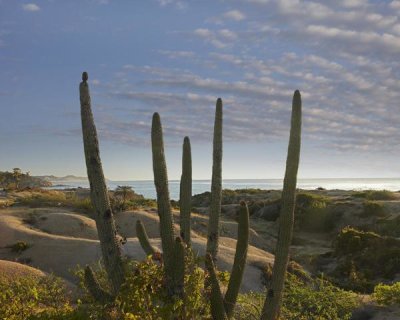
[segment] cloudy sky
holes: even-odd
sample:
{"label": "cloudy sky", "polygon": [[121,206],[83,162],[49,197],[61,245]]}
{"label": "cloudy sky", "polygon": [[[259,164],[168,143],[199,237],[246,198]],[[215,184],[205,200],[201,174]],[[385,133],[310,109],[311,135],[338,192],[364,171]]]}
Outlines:
{"label": "cloudy sky", "polygon": [[87,0],[46,0],[33,2],[0,0],[0,170],[9,170],[16,166],[34,174],[85,175],[80,122],[78,87],[82,71],[88,71],[94,115],[100,138],[101,154],[106,176],[112,179],[151,179],[150,127],[152,112],[160,112],[164,129],[169,177],[174,180],[180,177],[181,145],[185,134],[192,139],[194,179],[209,179],[211,170],[212,125],[216,98],[221,97],[224,102],[224,143],[223,178],[283,178],[287,145],[292,94],[296,88],[302,92],[304,118],[300,178],[347,177],[400,177],[400,171],[400,1],[334,0],[319,1],[281,0],[149,0],[145,1]]}

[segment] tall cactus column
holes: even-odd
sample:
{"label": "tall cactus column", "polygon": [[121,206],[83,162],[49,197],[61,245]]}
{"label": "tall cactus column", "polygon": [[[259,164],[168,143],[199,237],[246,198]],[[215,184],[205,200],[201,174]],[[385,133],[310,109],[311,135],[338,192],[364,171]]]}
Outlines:
{"label": "tall cactus column", "polygon": [[158,113],[154,113],[152,121],[151,137],[152,141],[153,168],[155,188],[156,186],[157,198],[158,213],[160,220],[160,234],[162,242],[163,255],[163,259],[165,266],[165,279],[168,292],[171,296],[175,294],[174,273],[174,268],[175,244],[172,215],[168,185],[168,181],[166,164],[164,152],[163,134],[160,117]]}
{"label": "tall cactus column", "polygon": [[99,151],[99,146],[96,129],[91,108],[91,102],[88,83],[88,74],[83,71],[82,80],[79,87],[80,91],[81,115],[84,148],[88,178],[89,178],[91,199],[93,205],[95,209],[95,220],[105,268],[114,294],[116,294],[124,280],[124,275],[121,256],[121,251],[120,244],[116,236],[117,234],[109,199],[101,162]]}
{"label": "tall cactus column", "polygon": [[192,184],[192,170],[191,147],[189,137],[185,137],[183,143],[182,166],[182,172],[180,186],[180,233],[181,237],[186,244],[190,246],[191,239],[190,235],[191,225],[190,219],[191,211]]}
{"label": "tall cactus column", "polygon": [[279,233],[276,247],[275,260],[272,273],[272,279],[271,286],[268,290],[261,317],[262,320],[274,320],[278,319],[283,292],[284,284],[289,257],[289,250],[292,238],[294,219],[294,213],[296,193],[296,184],[300,153],[301,135],[301,123],[302,105],[300,92],[296,89],[293,98],[290,137],[287,156],[286,169],[282,197],[282,205],[280,217],[280,222]]}
{"label": "tall cactus column", "polygon": [[211,196],[208,231],[207,246],[207,252],[211,254],[213,261],[215,261],[217,256],[219,239],[219,219],[221,210],[222,188],[222,121],[223,117],[222,104],[222,100],[218,97],[216,104],[213,145],[213,162],[212,173],[211,192]]}
{"label": "tall cactus column", "polygon": [[224,298],[222,295],[217,277],[216,276],[215,266],[212,259],[211,254],[207,253],[206,256],[206,266],[209,276],[206,284],[211,287],[210,299],[211,309],[211,313],[214,320],[223,320],[232,318],[242,280],[247,258],[249,231],[249,213],[248,208],[245,202],[241,201],[240,206],[238,224],[238,235],[235,256],[229,281],[227,290]]}

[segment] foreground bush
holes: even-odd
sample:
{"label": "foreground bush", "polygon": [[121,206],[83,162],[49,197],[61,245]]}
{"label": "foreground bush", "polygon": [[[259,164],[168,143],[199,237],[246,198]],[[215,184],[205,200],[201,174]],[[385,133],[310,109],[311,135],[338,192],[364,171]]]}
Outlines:
{"label": "foreground bush", "polygon": [[375,286],[373,296],[374,298],[379,304],[384,305],[400,305],[400,282],[397,282],[391,285],[379,284]]}
{"label": "foreground bush", "polygon": [[[211,319],[208,301],[208,293],[204,288],[205,274],[202,269],[196,266],[196,259],[191,253],[186,258],[186,263],[188,270],[185,274],[184,288],[185,294],[183,299],[175,298],[171,299],[166,292],[163,277],[163,270],[161,265],[157,262],[148,257],[144,262],[128,261],[125,262],[126,274],[126,280],[114,302],[107,305],[102,305],[96,302],[85,288],[83,279],[84,275],[83,269],[78,270],[77,275],[79,276],[81,285],[86,293],[82,299],[83,303],[79,308],[81,312],[84,312],[89,319],[158,319]],[[107,285],[105,269],[97,269],[96,276],[104,288]]]}
{"label": "foreground bush", "polygon": [[[189,270],[186,274],[185,283],[185,295],[183,299],[170,299],[164,289],[162,268],[159,263],[149,258],[142,262],[126,261],[125,266],[127,270],[127,281],[114,302],[102,305],[94,301],[83,285],[83,268],[76,271],[81,281],[81,285],[84,290],[83,294],[78,302],[68,301],[68,295],[60,280],[54,277],[34,278],[25,278],[12,282],[0,282],[0,319],[11,320],[105,320],[176,319],[180,320],[193,319],[211,319],[208,296],[209,292],[204,287],[205,274],[201,268],[196,267],[197,259],[191,255],[186,257]],[[326,280],[319,279],[313,280],[309,278],[304,279],[289,273],[285,289],[280,320],[344,320],[349,319],[352,312],[358,305],[358,299],[354,293],[342,290],[334,286]],[[249,293],[239,295],[233,319],[259,319],[266,293]],[[107,286],[105,270],[98,264],[96,274],[102,285]],[[228,282],[229,276],[227,272],[221,272],[218,277],[222,285]],[[376,295],[378,301],[392,301],[394,298],[383,300],[382,296],[388,297],[388,293],[380,293]],[[377,286],[377,292],[381,292]]]}
{"label": "foreground bush", "polygon": [[72,311],[68,298],[68,293],[62,281],[56,277],[50,276],[42,277],[28,276],[15,279],[0,278],[0,319],[9,320],[19,320],[31,318],[44,312],[55,315],[68,313]]}
{"label": "foreground bush", "polygon": [[[283,298],[283,302],[280,320],[309,320],[313,319],[324,320],[343,320],[350,319],[352,312],[359,304],[359,300],[356,294],[338,288],[327,281],[322,279],[316,279],[310,282],[305,282],[294,275],[288,274]],[[259,319],[261,312],[265,293],[250,293],[239,296],[238,304],[235,315],[235,319]]]}

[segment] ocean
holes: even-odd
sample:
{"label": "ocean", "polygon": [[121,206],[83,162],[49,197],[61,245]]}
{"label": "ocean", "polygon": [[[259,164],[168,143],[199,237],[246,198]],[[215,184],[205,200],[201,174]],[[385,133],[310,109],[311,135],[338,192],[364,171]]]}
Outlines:
{"label": "ocean", "polygon": [[[312,190],[321,187],[327,189],[354,190],[379,190],[400,191],[400,178],[366,178],[350,179],[342,178],[340,179],[299,179],[297,184],[298,188],[306,190]],[[283,180],[279,179],[227,179],[223,181],[223,189],[244,189],[253,188],[269,190],[274,189],[282,189],[283,184]],[[153,180],[133,181],[108,181],[108,188],[112,190],[119,186],[131,186],[136,193],[141,194],[147,198],[156,198],[156,194]],[[193,180],[192,187],[192,194],[198,194],[206,191],[210,191],[211,185],[211,180]],[[87,182],[77,181],[72,181],[62,182],[58,181],[56,185],[51,189],[60,189],[81,187],[88,188],[89,186]],[[180,180],[169,180],[170,197],[175,200],[179,200],[179,190]]]}

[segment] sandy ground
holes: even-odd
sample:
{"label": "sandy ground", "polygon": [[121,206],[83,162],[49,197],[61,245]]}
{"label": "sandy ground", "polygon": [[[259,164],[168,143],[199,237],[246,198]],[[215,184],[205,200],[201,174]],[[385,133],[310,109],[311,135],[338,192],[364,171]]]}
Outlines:
{"label": "sandy ground", "polygon": [[42,271],[37,269],[26,265],[15,262],[3,260],[0,260],[0,279],[12,280],[21,277],[30,276],[37,277],[41,277],[47,275]]}
{"label": "sandy ground", "polygon": [[[69,281],[76,281],[71,272],[78,265],[83,266],[98,261],[101,257],[95,222],[87,216],[68,210],[57,208],[42,208],[38,209],[26,208],[8,208],[0,211],[0,259],[4,260],[24,262],[37,269],[60,276]],[[155,211],[146,211],[140,210],[121,213],[116,214],[116,222],[120,233],[127,237],[127,242],[123,247],[123,251],[126,255],[135,259],[143,259],[145,255],[136,237],[135,230],[135,223],[138,218],[143,221],[153,245],[160,248],[158,217]],[[273,255],[250,245],[248,259],[242,284],[242,292],[262,290],[261,277],[261,267],[273,262]],[[236,234],[237,223],[222,224],[225,229],[221,238],[217,265],[220,270],[226,270],[230,271],[234,258],[236,242],[233,238]],[[192,232],[192,244],[194,249],[200,255],[204,255],[206,243],[206,239],[197,232]],[[25,241],[30,247],[21,253],[13,253],[7,246],[14,244],[19,241]],[[206,230],[203,225],[200,231]],[[0,263],[0,270],[4,269]],[[178,225],[175,226],[178,234]]]}

